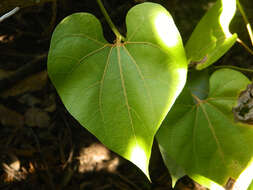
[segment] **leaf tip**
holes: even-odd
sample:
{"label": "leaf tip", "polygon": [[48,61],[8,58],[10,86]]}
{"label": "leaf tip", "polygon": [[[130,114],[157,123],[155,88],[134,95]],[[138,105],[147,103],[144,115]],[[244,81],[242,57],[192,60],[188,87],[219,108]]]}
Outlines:
{"label": "leaf tip", "polygon": [[247,166],[239,176],[236,180],[234,184],[234,186],[238,188],[239,189],[244,190],[248,189],[249,185],[250,186],[253,179],[252,180],[253,166],[253,159],[252,157],[250,161],[249,161]]}
{"label": "leaf tip", "polygon": [[140,168],[150,181],[149,170],[148,172],[149,159],[148,159],[149,157],[142,147],[136,143],[134,146],[133,145],[130,151],[130,161],[134,163],[134,164]]}

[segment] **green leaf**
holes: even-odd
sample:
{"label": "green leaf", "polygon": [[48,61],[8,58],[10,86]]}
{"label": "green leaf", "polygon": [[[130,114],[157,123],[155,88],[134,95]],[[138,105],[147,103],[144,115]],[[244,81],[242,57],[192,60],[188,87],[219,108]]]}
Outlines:
{"label": "green leaf", "polygon": [[154,136],[164,118],[185,84],[187,69],[187,62],[180,35],[171,16],[162,6],[152,3],[143,3],[132,8],[126,16],[127,34],[125,42],[116,41],[115,44],[110,44],[103,38],[101,24],[93,15],[86,13],[77,13],[67,17],[59,24],[53,34],[48,59],[48,69],[49,75],[68,111],[87,129],[109,148],[135,164],[148,176],[148,165]]}
{"label": "green leaf", "polygon": [[[222,69],[213,73],[210,78],[209,87],[209,92],[207,97],[203,99],[192,93],[189,89],[188,83],[168,114],[157,134],[157,139],[160,146],[166,154],[163,155],[166,165],[170,165],[166,161],[167,156],[175,160],[177,164],[183,168],[187,174],[199,183],[210,188],[216,183],[224,186],[229,178],[237,179],[242,172],[248,167],[253,157],[253,127],[249,125],[235,122],[234,116],[232,109],[236,106],[238,96],[242,90],[244,90],[250,82],[244,75],[236,71],[228,69]],[[203,81],[199,81],[200,85]]]}
{"label": "green leaf", "polygon": [[252,181],[247,190],[253,190],[253,179]]}
{"label": "green leaf", "polygon": [[178,180],[184,176],[188,174],[185,173],[185,171],[181,166],[177,164],[177,162],[170,157],[166,151],[166,150],[163,149],[163,146],[160,146],[159,148],[161,152],[162,155],[166,155],[166,157],[163,157],[164,161],[165,162],[170,174],[172,181],[172,187],[174,188],[175,185]]}
{"label": "green leaf", "polygon": [[237,37],[237,34],[231,34],[229,30],[229,24],[233,17],[235,13],[236,9],[236,0],[217,0],[216,4],[211,8],[208,11],[203,17],[198,24],[187,42],[185,47],[188,60],[190,63],[196,65],[196,69],[200,70],[205,68],[209,66],[215,62],[224,54],[229,50],[236,41]]}

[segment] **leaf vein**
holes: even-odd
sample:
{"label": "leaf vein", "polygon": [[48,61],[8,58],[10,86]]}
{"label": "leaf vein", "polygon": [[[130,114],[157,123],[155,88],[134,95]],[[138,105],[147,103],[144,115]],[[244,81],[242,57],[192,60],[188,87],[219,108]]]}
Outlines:
{"label": "leaf vein", "polygon": [[153,114],[155,113],[154,108],[154,106],[150,91],[150,89],[149,89],[144,77],[144,76],[139,66],[128,50],[124,45],[123,47],[124,49],[132,61],[132,62],[135,66],[140,77],[143,82],[147,95],[151,105]]}
{"label": "leaf vein", "polygon": [[196,146],[196,135],[197,125],[198,115],[198,111],[199,107],[197,105],[196,109],[197,109],[195,113],[195,118],[193,128],[193,153],[195,160],[196,167],[199,168],[198,161]]}
{"label": "leaf vein", "polygon": [[103,73],[102,77],[100,81],[102,82],[100,82],[99,97],[99,108],[101,115],[103,123],[104,121],[104,116],[102,106],[102,98],[103,88],[105,76],[107,72],[107,70],[109,63],[109,59],[111,55],[113,47],[111,47],[110,51],[107,58]]}
{"label": "leaf vein", "polygon": [[133,33],[129,36],[128,40],[131,40],[138,31],[142,26],[142,25],[144,21],[143,17],[142,16],[142,20],[140,24],[138,24],[138,25],[135,29]]}
{"label": "leaf vein", "polygon": [[60,41],[65,38],[73,37],[77,37],[87,39],[96,43],[100,45],[104,45],[105,43],[96,39],[93,38],[85,34],[67,34],[62,36],[53,44],[56,44]]}
{"label": "leaf vein", "polygon": [[106,45],[104,45],[104,46],[89,53],[80,59],[77,64],[72,68],[74,69],[69,70],[71,71],[66,73],[68,76],[74,72],[81,64],[82,61],[88,57],[91,56],[96,53],[102,50],[108,46]]}
{"label": "leaf vein", "polygon": [[[81,89],[79,93],[81,94],[84,90],[86,92],[84,93],[88,92],[88,90],[92,88],[98,86],[96,85],[100,84],[100,81],[98,81],[94,82],[94,83],[90,85],[86,88]],[[75,101],[79,96],[74,96],[74,97],[71,102],[70,104],[70,108],[69,106],[68,110],[71,110],[72,106]]]}
{"label": "leaf vein", "polygon": [[146,128],[148,132],[148,134],[152,134],[152,131],[151,133],[150,129],[146,123],[141,117],[138,113],[134,108],[130,106],[130,108],[134,113],[140,122],[144,123],[143,124]]}
{"label": "leaf vein", "polygon": [[223,89],[228,85],[231,83],[232,83],[238,79],[233,79],[229,81],[230,82],[225,83],[222,85],[218,85],[216,89],[215,89],[211,91],[213,92],[209,94],[210,97],[215,96],[215,94],[218,90],[217,89]]}
{"label": "leaf vein", "polygon": [[[231,119],[221,111],[220,110],[219,108],[218,108],[214,105],[208,102],[205,103],[212,107],[218,112],[222,115],[225,116],[223,117],[227,119],[227,122],[228,120],[231,124]],[[232,109],[231,112],[232,114]]]}
{"label": "leaf vein", "polygon": [[201,107],[204,114],[207,120],[208,124],[208,126],[212,134],[217,145],[218,151],[221,157],[224,164],[225,166],[225,159],[224,154],[222,150],[221,146],[217,137],[213,126],[211,122],[205,109],[201,103],[200,106]]}
{"label": "leaf vein", "polygon": [[133,124],[133,120],[131,115],[130,108],[127,95],[125,84],[123,72],[121,63],[120,54],[119,46],[117,46],[117,54],[119,69],[120,73],[121,83],[123,91],[123,93],[125,100],[128,113],[128,117],[130,121],[131,128],[134,135],[134,140],[135,138],[136,145],[138,145],[137,138],[136,139],[136,134]]}
{"label": "leaf vein", "polygon": [[166,55],[169,53],[167,52],[157,45],[153,43],[149,42],[140,42],[142,41],[138,42],[137,41],[135,42],[130,42],[128,41],[123,44],[141,44],[151,46],[151,47],[159,49],[161,52],[166,54]]}

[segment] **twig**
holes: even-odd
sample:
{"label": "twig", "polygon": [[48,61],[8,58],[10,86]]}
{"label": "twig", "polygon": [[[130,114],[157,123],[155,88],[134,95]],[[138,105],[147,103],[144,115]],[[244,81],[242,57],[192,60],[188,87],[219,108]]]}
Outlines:
{"label": "twig", "polygon": [[253,55],[253,50],[250,49],[243,41],[238,38],[237,37],[237,42],[243,46],[249,53]]}
{"label": "twig", "polygon": [[240,12],[242,16],[246,26],[251,42],[252,47],[253,45],[253,35],[251,26],[249,22],[242,6],[239,1],[240,0],[237,0],[237,5]]}
{"label": "twig", "polygon": [[13,15],[17,12],[18,12],[20,8],[18,7],[15,8],[7,13],[0,17],[0,22],[1,22]]}

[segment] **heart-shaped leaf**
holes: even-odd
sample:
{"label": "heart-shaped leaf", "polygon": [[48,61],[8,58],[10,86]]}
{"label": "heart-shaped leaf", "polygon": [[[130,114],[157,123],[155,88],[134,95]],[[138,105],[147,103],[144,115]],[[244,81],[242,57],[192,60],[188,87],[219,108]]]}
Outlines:
{"label": "heart-shaped leaf", "polygon": [[110,44],[103,38],[101,24],[93,15],[86,13],[78,13],[67,17],[59,24],[53,34],[48,59],[48,69],[49,75],[68,111],[87,129],[109,148],[135,164],[148,176],[148,166],[153,138],[161,123],[185,84],[187,69],[187,62],[180,35],[171,16],[162,6],[152,3],[143,3],[132,8],[126,16],[127,36],[123,43],[116,40],[115,44]]}
{"label": "heart-shaped leaf", "polygon": [[[229,178],[237,179],[238,177],[249,165],[253,156],[253,127],[249,125],[236,122],[234,118],[233,109],[237,104],[237,99],[241,91],[245,89],[250,82],[244,75],[236,71],[228,69],[220,69],[211,75],[209,85],[209,92],[207,97],[203,99],[192,93],[189,89],[188,83],[168,114],[157,134],[157,139],[161,148],[165,162],[167,156],[173,159],[180,166],[184,169],[186,173],[199,183],[211,188],[214,182],[224,186]],[[200,85],[203,81],[199,81]],[[171,163],[165,163],[168,165]]]}
{"label": "heart-shaped leaf", "polygon": [[209,66],[215,62],[225,53],[229,50],[236,41],[237,37],[237,34],[231,34],[229,30],[229,24],[233,17],[236,10],[236,0],[217,0],[216,4],[211,8],[207,12],[200,21],[194,30],[186,44],[186,47],[185,47],[188,60],[190,63],[196,65],[196,69],[200,70],[205,68]]}
{"label": "heart-shaped leaf", "polygon": [[[209,80],[208,70],[199,71],[195,70],[190,70],[188,76],[188,81],[191,81],[187,84],[189,88],[190,90],[191,88],[192,93],[196,95],[202,99],[207,97],[208,96]],[[170,173],[172,180],[172,187],[174,187],[177,181],[182,177],[186,175],[184,168],[177,164],[175,160],[172,159],[163,147],[164,146],[160,146],[160,150],[162,154],[163,155],[167,155],[163,157],[165,161],[167,167]]]}

